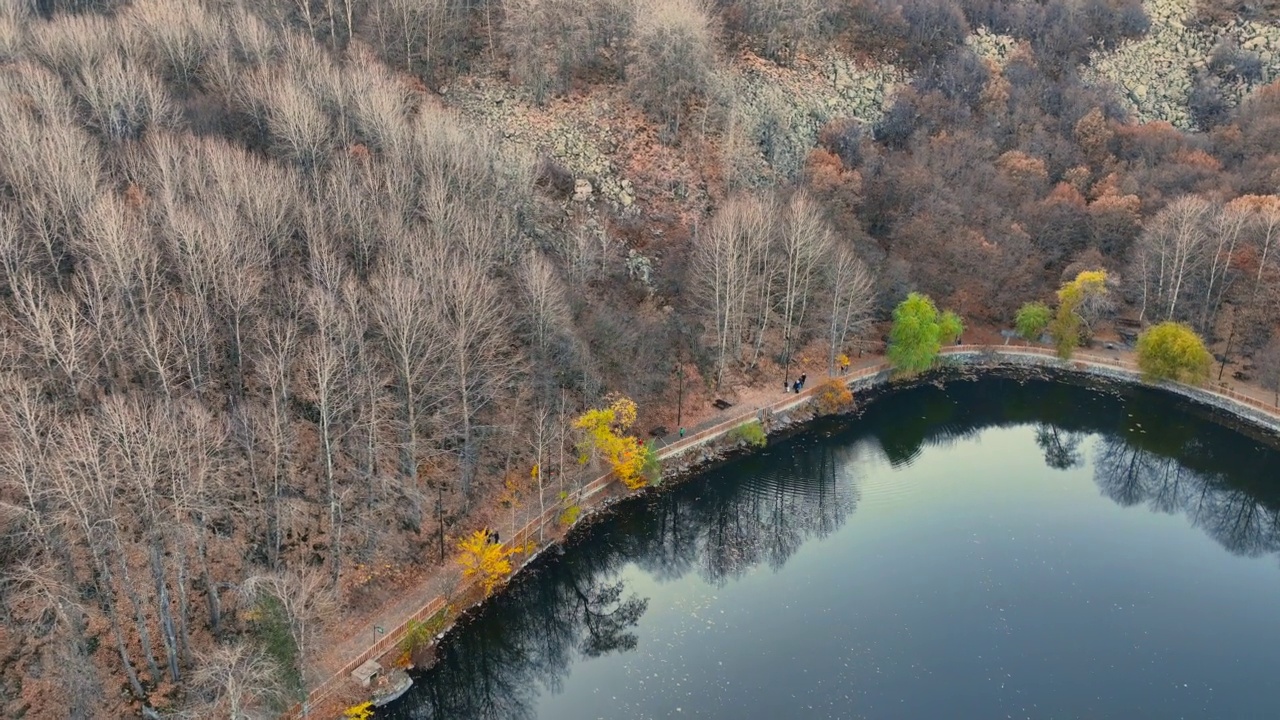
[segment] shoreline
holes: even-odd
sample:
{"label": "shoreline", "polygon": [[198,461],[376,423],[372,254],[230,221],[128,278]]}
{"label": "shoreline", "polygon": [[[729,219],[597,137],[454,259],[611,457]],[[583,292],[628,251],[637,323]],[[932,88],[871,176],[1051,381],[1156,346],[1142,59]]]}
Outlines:
{"label": "shoreline", "polygon": [[[603,517],[619,502],[666,490],[720,464],[755,451],[744,443],[720,443],[733,429],[758,420],[769,439],[801,433],[815,420],[847,413],[820,414],[811,403],[821,383],[817,381],[812,388],[761,407],[744,407],[694,433],[657,448],[664,467],[660,484],[634,492],[617,493],[617,483],[606,473],[571,493],[565,502],[580,505],[581,513],[572,525],[560,528],[556,519],[563,506],[557,502],[545,515],[526,524],[510,542],[526,542],[551,530],[532,552],[520,562],[505,582],[511,581],[542,560],[545,552],[563,544],[571,534]],[[1247,427],[1272,441],[1280,440],[1280,408],[1233,392],[1167,382],[1145,383],[1135,366],[1121,359],[1079,354],[1064,362],[1050,351],[1032,346],[958,346],[943,347],[937,368],[903,382],[903,388],[926,382],[950,382],[1001,373],[1043,372],[1165,391],[1221,417]],[[471,597],[465,588],[458,593],[456,606],[440,596],[426,599],[419,609],[323,683],[312,690],[305,701],[286,712],[283,717],[310,717],[324,703],[344,695],[350,669],[369,659],[381,660],[397,648],[412,621],[421,621],[448,607],[452,616],[434,636],[429,648],[434,648],[450,634],[464,625],[489,597]],[[882,400],[897,389],[888,363],[884,362],[837,377],[854,393],[854,412],[858,411],[858,394],[875,390],[874,400]],[[434,656],[417,669],[422,672],[433,664]],[[1050,381],[1064,382],[1062,377],[1040,376]],[[960,376],[944,377],[954,371]]]}

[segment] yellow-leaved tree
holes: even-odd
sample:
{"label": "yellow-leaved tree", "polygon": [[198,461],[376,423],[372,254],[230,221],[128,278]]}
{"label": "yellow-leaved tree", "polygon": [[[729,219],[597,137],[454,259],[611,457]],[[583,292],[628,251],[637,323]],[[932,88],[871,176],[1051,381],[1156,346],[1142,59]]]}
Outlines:
{"label": "yellow-leaved tree", "polygon": [[657,479],[659,470],[656,453],[651,444],[642,443],[638,438],[625,434],[635,421],[637,412],[635,402],[623,396],[616,396],[607,407],[589,410],[575,420],[574,427],[584,432],[584,438],[580,446],[580,462],[586,464],[592,450],[600,453],[618,478],[631,490],[638,489]]}
{"label": "yellow-leaved tree", "polygon": [[1190,384],[1200,384],[1207,379],[1213,360],[1202,339],[1187,324],[1172,322],[1163,322],[1143,332],[1137,341],[1138,364],[1145,378],[1152,381],[1170,380]]}
{"label": "yellow-leaved tree", "polygon": [[371,720],[373,716],[372,702],[367,701],[356,705],[346,708],[343,715],[345,720]]}
{"label": "yellow-leaved tree", "polygon": [[463,577],[479,577],[487,597],[512,571],[510,557],[520,552],[522,548],[508,547],[500,543],[491,542],[489,533],[484,530],[478,530],[459,543],[460,554],[456,562],[463,568]]}
{"label": "yellow-leaved tree", "polygon": [[1061,358],[1068,359],[1083,339],[1092,335],[1092,323],[1106,306],[1108,301],[1106,284],[1108,277],[1104,270],[1080,272],[1075,279],[1064,284],[1057,293],[1059,302],[1055,317],[1049,324],[1049,330]]}

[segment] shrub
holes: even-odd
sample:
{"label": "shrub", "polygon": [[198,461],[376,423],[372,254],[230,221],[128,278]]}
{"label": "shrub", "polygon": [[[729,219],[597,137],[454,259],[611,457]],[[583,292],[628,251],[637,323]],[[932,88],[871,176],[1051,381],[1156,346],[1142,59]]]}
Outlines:
{"label": "shrub", "polygon": [[1188,97],[1188,108],[1193,121],[1200,129],[1209,130],[1224,123],[1229,119],[1230,109],[1219,80],[1211,75],[1201,74],[1195,79]]}
{"label": "shrub", "polygon": [[1119,7],[1115,25],[1116,30],[1120,37],[1125,39],[1142,37],[1150,30],[1151,20],[1141,2],[1130,0]]}
{"label": "shrub", "polygon": [[835,378],[831,378],[820,385],[815,400],[819,412],[823,414],[834,414],[846,411],[853,407],[853,396],[851,391],[845,383]]}
{"label": "shrub", "polygon": [[966,48],[959,48],[937,61],[929,65],[917,78],[916,85],[921,92],[937,91],[950,100],[956,101],[972,107],[977,105],[987,84],[990,73],[983,60],[972,51]]}
{"label": "shrub", "polygon": [[857,168],[863,162],[863,151],[862,144],[866,133],[862,124],[859,120],[851,118],[832,121],[823,128],[819,137],[820,145],[840,158],[842,164],[847,168]]}
{"label": "shrub", "polygon": [[1256,82],[1262,79],[1263,71],[1263,64],[1258,54],[1243,50],[1231,42],[1225,41],[1215,48],[1208,62],[1209,69],[1220,78],[1227,80],[1240,80],[1248,82]]}
{"label": "shrub", "polygon": [[1041,302],[1031,302],[1023,305],[1016,314],[1015,325],[1018,335],[1024,339],[1033,342],[1038,340],[1048,326],[1053,316],[1051,309],[1045,304]]}
{"label": "shrub", "polygon": [[654,120],[662,124],[664,140],[671,141],[676,138],[689,105],[705,97],[712,86],[715,67],[715,40],[710,20],[702,4],[694,0],[651,0],[637,11],[633,59],[627,68],[633,98]]}
{"label": "shrub", "polygon": [[657,487],[661,480],[661,462],[654,441],[650,440],[645,443],[643,447],[644,456],[641,465],[640,475],[646,480],[648,485]]}
{"label": "shrub", "polygon": [[412,655],[430,644],[435,636],[443,628],[448,617],[449,607],[445,606],[430,617],[423,621],[411,620],[407,625],[405,635],[399,644],[401,650]]}
{"label": "shrub", "polygon": [[761,424],[758,420],[753,420],[729,431],[727,438],[731,443],[736,444],[744,443],[750,446],[761,448],[767,444],[767,436]]}
{"label": "shrub", "polygon": [[1213,359],[1199,336],[1187,325],[1174,322],[1163,322],[1149,329],[1140,336],[1137,343],[1138,365],[1144,376],[1151,381],[1170,380],[1190,384],[1200,384],[1207,378]]}
{"label": "shrub", "polygon": [[290,630],[289,621],[286,611],[279,599],[269,594],[260,594],[247,616],[253,634],[264,652],[275,664],[280,674],[280,680],[289,697],[300,697],[304,691],[303,680],[299,667],[298,647]]}
{"label": "shrub", "polygon": [[559,522],[563,527],[568,528],[575,524],[581,515],[582,509],[579,505],[573,504],[566,508],[559,516]]}

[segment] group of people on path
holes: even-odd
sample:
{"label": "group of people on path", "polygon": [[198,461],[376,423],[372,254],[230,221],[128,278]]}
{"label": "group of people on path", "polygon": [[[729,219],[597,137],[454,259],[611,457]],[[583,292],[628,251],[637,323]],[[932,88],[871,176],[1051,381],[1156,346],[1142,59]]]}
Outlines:
{"label": "group of people on path", "polygon": [[798,395],[802,390],[806,380],[807,380],[807,374],[802,374],[792,385],[791,389]]}

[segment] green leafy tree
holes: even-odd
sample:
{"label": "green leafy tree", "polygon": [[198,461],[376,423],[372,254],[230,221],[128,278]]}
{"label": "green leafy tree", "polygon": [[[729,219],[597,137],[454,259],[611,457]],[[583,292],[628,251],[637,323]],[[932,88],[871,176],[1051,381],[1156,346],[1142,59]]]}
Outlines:
{"label": "green leafy tree", "polygon": [[958,341],[964,330],[964,326],[963,321],[960,316],[952,311],[948,310],[943,312],[939,320],[940,332],[940,341],[944,344],[950,344]]}
{"label": "green leafy tree", "polygon": [[1138,365],[1144,376],[1151,381],[1170,380],[1190,384],[1201,384],[1208,376],[1213,359],[1200,337],[1187,324],[1172,322],[1163,322],[1149,329],[1140,336],[1137,343]]}
{"label": "green leafy tree", "polygon": [[1030,342],[1038,340],[1049,325],[1053,317],[1052,311],[1044,302],[1027,302],[1018,309],[1015,319],[1015,327],[1019,336]]}
{"label": "green leafy tree", "polygon": [[935,361],[943,343],[954,342],[963,331],[963,323],[959,316],[949,311],[940,314],[932,299],[919,293],[911,293],[894,311],[894,320],[887,354],[890,361],[899,372],[913,374],[929,369]]}

